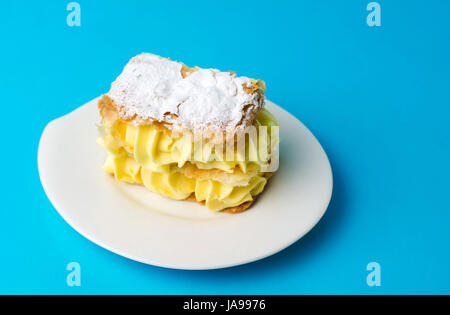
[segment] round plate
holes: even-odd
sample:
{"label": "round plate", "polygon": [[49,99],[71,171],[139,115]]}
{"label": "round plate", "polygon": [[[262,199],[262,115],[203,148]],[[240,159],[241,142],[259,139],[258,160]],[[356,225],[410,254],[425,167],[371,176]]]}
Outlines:
{"label": "round plate", "polygon": [[67,115],[50,122],[41,135],[38,153],[38,164],[41,181],[47,196],[60,214],[72,227],[89,240],[115,253],[140,262],[164,267],[182,269],[211,269],[228,267],[255,261],[273,254],[289,246],[310,231],[326,211],[332,192],[332,172],[326,155],[319,143],[306,127],[293,116],[270,101],[265,102],[267,108],[280,122],[280,166],[278,171],[270,180],[266,188],[249,210],[238,214],[215,213],[194,202],[171,200],[153,193],[141,186],[118,182],[104,172],[102,166],[105,156],[104,148],[97,144],[99,116],[96,99]]}

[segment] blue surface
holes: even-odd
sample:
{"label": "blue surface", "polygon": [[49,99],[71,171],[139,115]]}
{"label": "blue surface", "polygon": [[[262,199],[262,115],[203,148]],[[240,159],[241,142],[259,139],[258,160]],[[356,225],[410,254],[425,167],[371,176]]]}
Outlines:
{"label": "blue surface", "polygon": [[[366,1],[81,1],[81,27],[69,27],[66,23],[68,1],[3,1],[0,29],[1,98],[5,143],[2,156],[2,205],[0,214],[1,266],[0,293],[190,293],[194,294],[299,293],[450,293],[450,208],[448,199],[450,167],[450,34],[450,1],[380,1],[382,27],[367,27]],[[143,265],[115,255],[89,242],[68,226],[52,207],[41,187],[37,169],[37,149],[41,132],[48,122],[69,112],[106,91],[129,58],[145,51],[183,61],[187,64],[236,70],[238,74],[265,79],[268,98],[293,113],[315,134],[328,154],[335,177],[334,194],[327,214],[311,233],[281,253],[258,262],[223,270],[186,272]],[[76,288],[66,286],[66,265],[73,261],[80,263],[82,270],[82,287]],[[373,260],[381,265],[382,287],[368,287],[366,265]]]}

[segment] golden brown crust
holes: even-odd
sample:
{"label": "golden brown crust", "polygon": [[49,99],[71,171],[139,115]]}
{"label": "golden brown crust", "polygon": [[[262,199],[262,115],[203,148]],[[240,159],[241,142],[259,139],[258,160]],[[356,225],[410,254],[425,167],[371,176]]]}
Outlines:
{"label": "golden brown crust", "polygon": [[[253,204],[254,200],[252,200],[244,203],[238,206],[226,208],[222,210],[219,211],[221,212],[225,212],[231,214],[241,213],[242,212],[246,210]],[[197,201],[196,196],[195,198],[195,193],[193,193],[186,199],[184,200],[189,201],[191,201],[196,202],[200,204],[205,205],[205,202],[203,201]]]}
{"label": "golden brown crust", "polygon": [[181,62],[182,66],[181,73],[183,78],[185,78],[189,75],[199,70],[200,68],[197,67],[191,68],[182,63]]}
{"label": "golden brown crust", "polygon": [[246,210],[252,205],[254,201],[248,201],[238,206],[234,207],[227,208],[220,211],[225,212],[231,214],[233,214],[240,213]]}

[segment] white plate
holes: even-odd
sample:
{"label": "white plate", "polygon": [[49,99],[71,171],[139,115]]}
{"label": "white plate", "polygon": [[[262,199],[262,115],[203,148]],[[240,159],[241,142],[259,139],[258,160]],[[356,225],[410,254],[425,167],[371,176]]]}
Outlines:
{"label": "white plate", "polygon": [[326,155],[319,143],[303,124],[290,114],[268,100],[267,107],[277,118],[280,124],[280,168],[270,181],[263,193],[249,210],[239,214],[213,213],[197,203],[184,201],[174,201],[150,192],[144,187],[117,182],[101,168],[105,155],[104,149],[97,144],[99,116],[95,99],[69,114],[48,123],[41,137],[38,153],[38,165],[41,182],[48,197],[61,216],[77,231],[91,241],[115,253],[140,262],[164,267],[182,269],[213,269],[233,266],[261,259],[284,249],[306,234],[321,219],[327,208],[332,192],[332,175],[330,165]]}

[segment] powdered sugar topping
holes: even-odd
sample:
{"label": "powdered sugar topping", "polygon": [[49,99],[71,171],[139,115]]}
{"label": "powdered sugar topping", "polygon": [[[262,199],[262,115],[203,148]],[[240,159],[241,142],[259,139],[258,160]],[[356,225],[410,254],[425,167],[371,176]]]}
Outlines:
{"label": "powdered sugar topping", "polygon": [[240,126],[245,126],[253,116],[248,113],[255,113],[263,107],[264,99],[259,93],[248,94],[244,87],[250,88],[253,84],[248,77],[237,77],[235,73],[221,71],[214,69],[200,69],[195,71],[183,78],[181,72],[183,64],[151,54],[142,54],[133,58],[125,67],[122,73],[112,85],[108,95],[119,107],[121,117],[127,120],[136,116],[143,120],[155,120],[169,123],[172,129],[178,131],[185,129],[195,130],[218,129],[225,131],[232,131]]}

